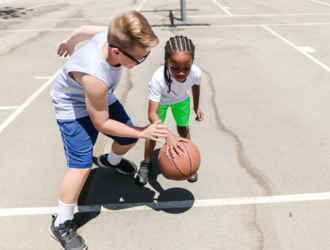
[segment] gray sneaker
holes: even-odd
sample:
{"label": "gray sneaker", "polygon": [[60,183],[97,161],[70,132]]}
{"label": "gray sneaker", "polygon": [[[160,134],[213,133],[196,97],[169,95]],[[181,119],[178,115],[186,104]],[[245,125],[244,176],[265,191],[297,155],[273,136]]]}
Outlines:
{"label": "gray sneaker", "polygon": [[54,223],[57,217],[58,216],[54,215],[51,223],[49,227],[49,232],[52,237],[59,242],[60,245],[62,250],[86,250],[88,247],[86,240],[83,237],[76,233],[77,227],[78,226],[74,225],[74,220],[70,220],[66,221],[62,224],[61,224],[57,227],[54,226]]}
{"label": "gray sneaker", "polygon": [[148,182],[149,178],[149,174],[151,170],[152,166],[152,163],[144,161],[141,161],[140,166],[140,168],[137,174],[136,180],[138,184],[142,185],[146,185]]}
{"label": "gray sneaker", "polygon": [[197,171],[193,176],[188,179],[187,180],[187,181],[192,183],[197,181],[198,180],[198,176]]}

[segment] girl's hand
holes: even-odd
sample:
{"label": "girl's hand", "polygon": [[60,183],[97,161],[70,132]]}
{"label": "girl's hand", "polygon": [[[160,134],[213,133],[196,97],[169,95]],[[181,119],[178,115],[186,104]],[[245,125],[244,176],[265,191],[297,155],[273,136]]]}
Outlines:
{"label": "girl's hand", "polygon": [[196,115],[197,115],[195,119],[197,121],[202,121],[204,119],[204,115],[200,108],[196,109],[198,110],[195,110]]}
{"label": "girl's hand", "polygon": [[167,146],[166,151],[166,155],[167,157],[169,152],[172,156],[174,158],[176,154],[180,156],[181,154],[181,150],[184,154],[185,151],[184,148],[179,141],[188,142],[188,140],[184,138],[174,135],[171,133],[167,136],[166,140],[166,144]]}
{"label": "girl's hand", "polygon": [[142,135],[143,133],[143,138],[153,140],[157,142],[163,142],[157,137],[163,137],[163,138],[167,137],[168,131],[166,126],[162,124],[161,120],[158,121],[143,128]]}
{"label": "girl's hand", "polygon": [[74,47],[76,46],[69,44],[67,40],[63,40],[57,47],[57,53],[61,58],[62,56],[67,57],[68,55],[70,56],[72,55],[74,51]]}

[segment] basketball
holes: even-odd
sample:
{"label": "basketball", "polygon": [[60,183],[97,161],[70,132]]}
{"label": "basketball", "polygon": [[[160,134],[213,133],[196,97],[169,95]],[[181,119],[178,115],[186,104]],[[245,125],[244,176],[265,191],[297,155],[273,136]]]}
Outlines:
{"label": "basketball", "polygon": [[180,180],[185,180],[193,176],[197,171],[200,165],[201,160],[199,150],[193,142],[189,141],[187,143],[180,141],[185,151],[184,154],[182,151],[180,156],[176,155],[173,157],[169,152],[167,157],[166,154],[166,144],[163,145],[159,153],[158,160],[160,168],[163,174],[170,179],[179,181]]}

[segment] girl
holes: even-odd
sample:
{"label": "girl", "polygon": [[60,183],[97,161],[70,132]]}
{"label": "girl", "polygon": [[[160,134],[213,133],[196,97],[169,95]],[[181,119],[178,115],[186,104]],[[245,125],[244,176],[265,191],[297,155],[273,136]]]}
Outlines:
{"label": "girl", "polygon": [[[201,70],[195,65],[193,65],[195,47],[191,40],[186,37],[180,36],[171,37],[166,43],[165,50],[165,61],[164,65],[156,70],[149,85],[149,101],[148,116],[151,123],[161,120],[163,123],[166,116],[167,109],[171,107],[172,113],[177,125],[177,130],[180,136],[176,136],[169,130],[166,139],[167,148],[166,153],[167,157],[169,152],[174,158],[176,154],[180,157],[181,151],[184,152],[184,149],[180,146],[179,141],[187,142],[188,138],[190,141],[189,124],[190,106],[189,89],[191,88],[193,97],[194,109],[196,115],[195,121],[203,121],[203,113],[199,107],[200,85],[202,77]],[[137,182],[144,186],[148,181],[149,173],[152,167],[151,158],[155,145],[154,141],[146,139],[145,144],[145,152],[144,159],[141,163],[137,176]],[[197,173],[187,181],[192,182],[197,181],[198,177]]]}

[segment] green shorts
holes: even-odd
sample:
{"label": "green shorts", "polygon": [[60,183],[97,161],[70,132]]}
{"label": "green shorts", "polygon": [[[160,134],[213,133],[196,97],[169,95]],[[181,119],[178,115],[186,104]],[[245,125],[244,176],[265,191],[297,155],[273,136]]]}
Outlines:
{"label": "green shorts", "polygon": [[165,105],[159,105],[159,110],[158,115],[162,122],[164,123],[166,116],[167,110],[170,106],[171,107],[172,113],[178,127],[184,127],[189,126],[190,106],[190,98],[188,97],[187,99],[181,102],[175,104]]}

